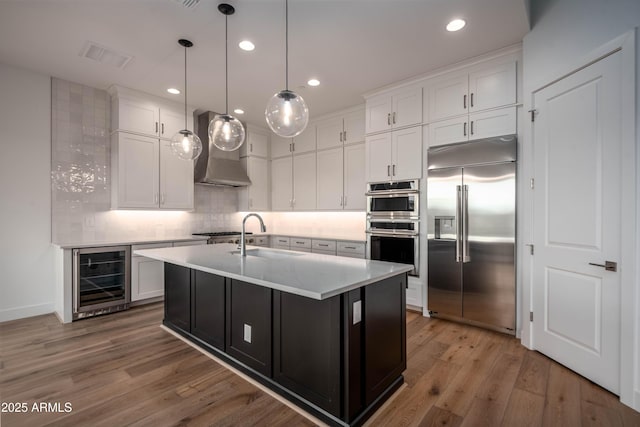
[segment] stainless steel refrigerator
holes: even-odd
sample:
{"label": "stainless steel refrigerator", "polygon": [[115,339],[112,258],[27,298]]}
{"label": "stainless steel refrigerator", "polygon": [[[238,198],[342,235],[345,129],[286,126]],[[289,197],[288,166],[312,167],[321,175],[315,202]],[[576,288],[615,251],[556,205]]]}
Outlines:
{"label": "stainless steel refrigerator", "polygon": [[511,334],[515,334],[515,242],[516,220],[515,216],[517,143],[514,135],[505,136],[428,149],[427,223],[428,243],[428,310],[432,316],[461,321]]}

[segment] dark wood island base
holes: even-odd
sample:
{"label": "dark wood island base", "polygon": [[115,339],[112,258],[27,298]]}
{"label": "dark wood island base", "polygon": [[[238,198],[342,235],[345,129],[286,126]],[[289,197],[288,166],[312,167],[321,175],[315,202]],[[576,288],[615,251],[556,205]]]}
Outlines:
{"label": "dark wood island base", "polygon": [[323,300],[317,300],[165,262],[165,312],[164,325],[201,348],[234,367],[329,425],[356,426],[365,422],[405,382],[402,373],[406,367],[406,343],[405,302],[406,272]]}

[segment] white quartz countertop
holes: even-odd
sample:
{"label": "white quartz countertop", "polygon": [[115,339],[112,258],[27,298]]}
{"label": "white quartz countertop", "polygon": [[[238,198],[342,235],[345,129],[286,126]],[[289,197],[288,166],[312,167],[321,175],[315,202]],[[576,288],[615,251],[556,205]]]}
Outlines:
{"label": "white quartz countertop", "polygon": [[403,264],[283,250],[251,246],[247,246],[247,256],[243,258],[238,254],[237,245],[231,244],[218,244],[139,250],[133,252],[138,255],[247,282],[298,295],[321,300],[412,270],[413,266]]}
{"label": "white quartz countertop", "polygon": [[154,238],[155,237],[147,238],[126,239],[114,240],[84,241],[70,242],[54,242],[53,244],[63,249],[69,249],[93,247],[118,246],[129,245],[174,242],[197,241],[206,241],[208,236],[184,236],[180,237],[176,237]]}

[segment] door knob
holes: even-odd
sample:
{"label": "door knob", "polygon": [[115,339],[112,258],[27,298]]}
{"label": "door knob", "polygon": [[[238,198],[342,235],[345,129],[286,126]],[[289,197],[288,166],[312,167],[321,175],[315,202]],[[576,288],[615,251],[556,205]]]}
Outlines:
{"label": "door knob", "polygon": [[615,262],[609,261],[605,261],[605,264],[591,263],[588,264],[590,265],[605,268],[605,270],[615,272],[617,272],[617,263]]}

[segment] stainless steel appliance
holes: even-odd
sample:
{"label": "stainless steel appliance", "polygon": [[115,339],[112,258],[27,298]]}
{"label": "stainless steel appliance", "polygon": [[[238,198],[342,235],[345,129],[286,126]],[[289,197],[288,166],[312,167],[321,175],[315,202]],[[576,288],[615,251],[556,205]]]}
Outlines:
{"label": "stainless steel appliance", "polygon": [[419,276],[419,219],[391,219],[369,218],[367,222],[367,243],[368,259],[395,262],[414,265],[414,269],[408,273],[413,276]]}
{"label": "stainless steel appliance", "polygon": [[111,247],[73,249],[73,256],[73,319],[75,320],[128,309],[130,301],[130,246],[115,246]]}
{"label": "stainless steel appliance", "polygon": [[[208,236],[207,244],[211,244],[232,243],[239,244],[241,237],[242,233],[234,231],[222,231],[220,232],[212,232],[192,233],[192,235],[199,236]],[[252,232],[246,232],[245,243],[248,244],[254,244],[255,239],[251,236]]]}
{"label": "stainless steel appliance", "polygon": [[428,260],[428,310],[433,316],[459,320],[511,334],[515,334],[515,220],[517,143],[515,135],[432,148],[428,152],[427,218]]}
{"label": "stainless steel appliance", "polygon": [[408,275],[419,276],[419,251],[420,247],[419,212],[419,181],[415,180],[375,183],[368,183],[367,200],[367,259],[404,263],[413,265],[414,269]]}
{"label": "stainless steel appliance", "polygon": [[369,183],[367,194],[367,217],[392,218],[419,218],[419,180],[413,180],[411,181],[404,181],[376,183]]}

